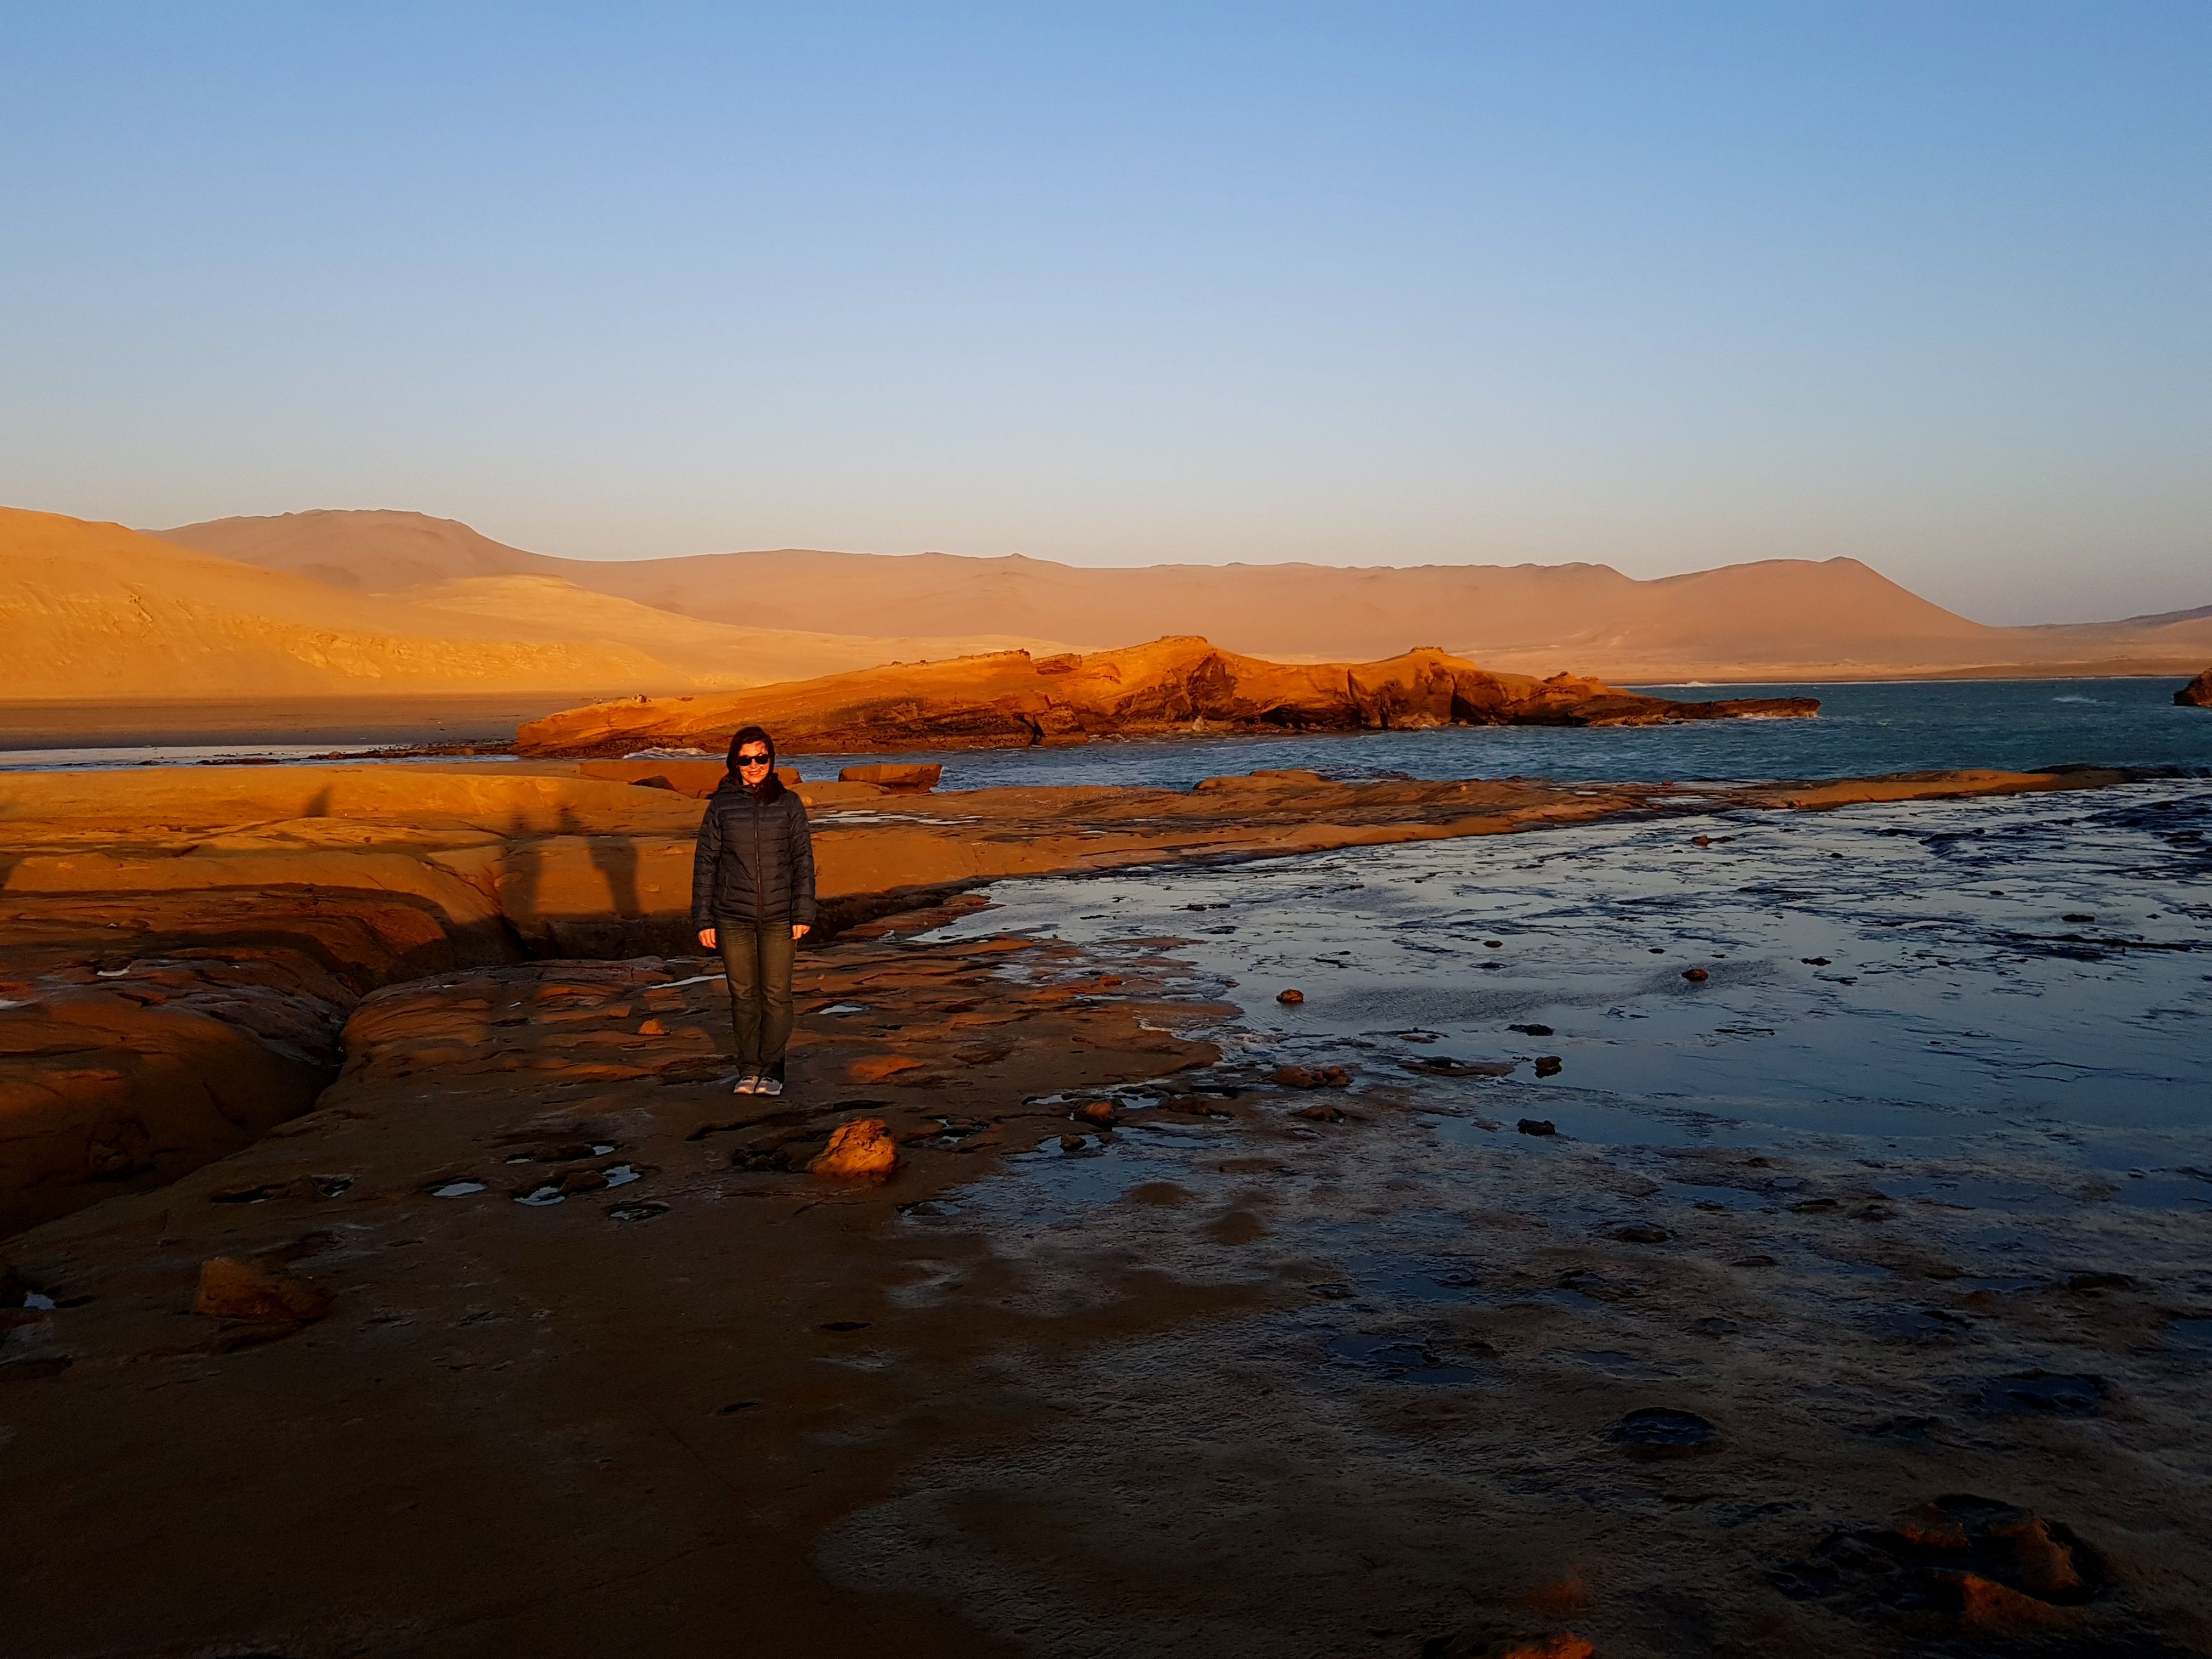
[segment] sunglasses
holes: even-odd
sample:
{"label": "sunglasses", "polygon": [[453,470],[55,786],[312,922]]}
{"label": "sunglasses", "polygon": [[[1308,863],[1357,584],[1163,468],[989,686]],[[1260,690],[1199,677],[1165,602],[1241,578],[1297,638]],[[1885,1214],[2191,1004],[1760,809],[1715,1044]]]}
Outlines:
{"label": "sunglasses", "polygon": [[738,757],[738,763],[741,767],[768,766],[770,763],[770,757],[766,754],[741,754]]}

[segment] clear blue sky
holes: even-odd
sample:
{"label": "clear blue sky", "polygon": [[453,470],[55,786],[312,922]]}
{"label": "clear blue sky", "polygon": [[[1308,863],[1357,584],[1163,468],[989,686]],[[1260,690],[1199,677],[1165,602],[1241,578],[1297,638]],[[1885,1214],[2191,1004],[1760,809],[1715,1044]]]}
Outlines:
{"label": "clear blue sky", "polygon": [[1807,3],[849,5],[0,3],[0,501],[147,526],[324,506],[417,507],[544,551],[614,556],[784,544],[1032,555],[1076,561],[1606,562],[1642,576],[1759,556],[1852,555],[1984,621],[2048,621],[2212,603],[2212,3]]}

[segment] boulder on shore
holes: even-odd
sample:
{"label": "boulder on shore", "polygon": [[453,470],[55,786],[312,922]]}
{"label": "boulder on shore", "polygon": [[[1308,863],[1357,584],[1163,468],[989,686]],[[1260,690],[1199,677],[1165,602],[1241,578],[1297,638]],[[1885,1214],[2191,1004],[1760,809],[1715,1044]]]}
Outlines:
{"label": "boulder on shore", "polygon": [[848,1121],[833,1132],[827,1148],[807,1166],[812,1174],[824,1178],[870,1182],[887,1181],[895,1172],[898,1163],[897,1147],[884,1120],[869,1118]]}
{"label": "boulder on shore", "polygon": [[260,1323],[300,1325],[319,1321],[329,1312],[335,1300],[330,1292],[268,1264],[219,1255],[203,1262],[192,1312]]}
{"label": "boulder on shore", "polygon": [[2187,707],[2212,708],[2212,668],[2209,668],[2173,695],[2176,705]]}
{"label": "boulder on shore", "polygon": [[872,784],[883,788],[897,791],[924,792],[933,789],[942,776],[942,764],[932,763],[896,764],[893,763],[850,765],[840,770],[839,778],[842,782]]}

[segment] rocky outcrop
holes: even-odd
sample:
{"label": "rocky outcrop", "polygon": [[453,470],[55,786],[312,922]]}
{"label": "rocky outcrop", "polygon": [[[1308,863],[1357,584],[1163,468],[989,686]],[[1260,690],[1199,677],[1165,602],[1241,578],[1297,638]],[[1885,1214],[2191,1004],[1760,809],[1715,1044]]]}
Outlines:
{"label": "rocky outcrop", "polygon": [[[0,787],[0,1235],[123,1191],[161,1184],[252,1142],[314,1103],[362,1023],[359,1006],[385,987],[467,968],[545,958],[688,953],[691,848],[702,805],[676,790],[507,767],[450,766],[161,769],[100,774],[9,774]],[[1209,780],[1190,791],[1100,787],[896,793],[862,781],[799,786],[814,804],[823,934],[981,881],[1196,859],[1284,855],[1364,844],[1504,832],[1652,811],[1791,808],[2090,787],[2119,775],[1967,773],[1826,784],[1678,791],[1632,785],[1568,789],[1527,781],[1333,782],[1305,771]],[[855,1083],[876,1083],[913,1068],[897,1054],[856,1060]],[[895,798],[899,811],[841,820],[826,792],[848,792],[857,807]]]}
{"label": "rocky outcrop", "polygon": [[1222,651],[1197,637],[1176,637],[1095,654],[1035,658],[1023,652],[890,666],[733,694],[603,703],[550,716],[520,727],[517,750],[532,756],[617,756],[645,747],[720,747],[738,726],[758,722],[775,732],[781,753],[885,751],[912,748],[1007,747],[1085,742],[1095,737],[1161,737],[1200,733],[1427,729],[1449,725],[1640,726],[1694,719],[1814,716],[1820,703],[1807,697],[1685,702],[1638,694],[1563,672],[1547,679],[1492,672],[1442,651],[1425,648],[1365,665],[1283,665]]}
{"label": "rocky outcrop", "polygon": [[2188,684],[2175,693],[2174,702],[2180,707],[2212,708],[2212,668],[2208,668]]}

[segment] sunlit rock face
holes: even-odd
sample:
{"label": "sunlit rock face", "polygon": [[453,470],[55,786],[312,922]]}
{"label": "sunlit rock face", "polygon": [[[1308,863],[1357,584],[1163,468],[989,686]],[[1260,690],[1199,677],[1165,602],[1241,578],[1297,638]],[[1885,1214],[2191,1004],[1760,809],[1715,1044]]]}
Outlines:
{"label": "sunlit rock face", "polygon": [[2212,668],[2208,668],[2175,694],[2174,700],[2177,705],[2200,708],[2212,708]]}
{"label": "sunlit rock face", "polygon": [[1438,649],[1420,649],[1370,664],[1279,664],[1224,651],[1200,638],[1184,636],[1086,655],[1034,656],[1018,650],[937,663],[901,664],[738,695],[630,700],[575,709],[523,726],[517,749],[529,755],[617,755],[650,746],[715,746],[743,723],[768,726],[783,752],[867,752],[915,747],[1015,747],[1194,732],[1419,730],[1449,725],[1618,726],[1741,717],[1804,717],[1818,714],[1818,700],[1799,697],[1686,702],[1620,690],[1591,678],[1493,673]]}

